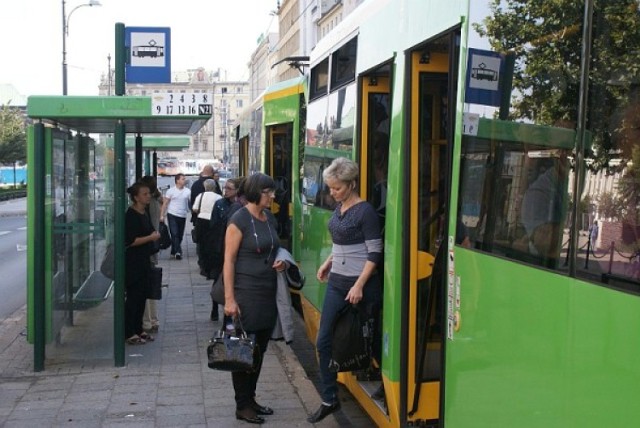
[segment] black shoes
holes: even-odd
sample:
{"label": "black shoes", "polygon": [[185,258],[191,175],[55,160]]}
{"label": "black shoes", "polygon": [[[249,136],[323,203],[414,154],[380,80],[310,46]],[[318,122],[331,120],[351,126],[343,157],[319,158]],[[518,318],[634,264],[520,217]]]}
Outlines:
{"label": "black shoes", "polygon": [[261,424],[265,422],[265,419],[259,416],[254,409],[250,406],[249,406],[241,410],[236,410],[236,419],[244,421],[249,423],[256,424]]}
{"label": "black shoes", "polygon": [[175,259],[177,260],[181,260],[182,258],[182,257],[181,253],[176,253],[175,255]]}
{"label": "black shoes", "polygon": [[254,401],[252,401],[250,405],[251,408],[255,411],[257,415],[273,415],[274,411],[270,407],[264,406],[261,405]]}
{"label": "black shoes", "polygon": [[338,401],[329,405],[322,403],[318,410],[312,415],[307,418],[307,421],[311,423],[315,423],[320,421],[330,414],[335,412],[340,409],[340,402]]}

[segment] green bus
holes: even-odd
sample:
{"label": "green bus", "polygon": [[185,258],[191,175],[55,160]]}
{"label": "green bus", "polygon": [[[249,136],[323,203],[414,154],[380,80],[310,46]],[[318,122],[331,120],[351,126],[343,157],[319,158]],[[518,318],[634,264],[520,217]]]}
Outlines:
{"label": "green bus", "polygon": [[[282,236],[308,279],[299,296],[309,339],[315,341],[326,285],[315,280],[315,272],[333,248],[326,224],[335,206],[320,177],[333,158],[343,155],[359,162],[361,196],[374,204],[384,227],[382,350],[378,379],[370,373],[341,373],[339,378],[377,426],[480,427],[629,427],[640,421],[640,409],[628,404],[640,398],[640,369],[636,363],[640,347],[640,177],[639,102],[640,11],[638,1],[547,1],[453,0],[446,2],[393,0],[370,0],[363,2],[314,47],[308,73],[301,81],[281,83],[263,97],[262,170],[280,179],[286,192],[277,208],[283,214]],[[473,69],[495,70],[497,79],[480,78]],[[385,399],[371,398],[382,381]]]}

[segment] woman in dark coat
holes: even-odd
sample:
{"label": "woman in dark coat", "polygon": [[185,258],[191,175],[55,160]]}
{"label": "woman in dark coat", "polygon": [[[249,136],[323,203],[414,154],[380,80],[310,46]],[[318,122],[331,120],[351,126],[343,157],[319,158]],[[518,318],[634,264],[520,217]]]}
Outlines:
{"label": "woman in dark coat", "polygon": [[126,212],[125,221],[125,243],[126,247],[125,262],[125,288],[126,292],[125,307],[125,331],[126,343],[132,345],[145,344],[147,340],[153,340],[152,336],[143,331],[143,316],[145,307],[149,276],[149,272],[151,265],[150,257],[154,252],[153,242],[159,239],[160,235],[153,227],[146,209],[150,202],[152,197],[149,189],[145,184],[137,183],[127,189],[132,203]]}
{"label": "woman in dark coat", "polygon": [[264,174],[258,173],[247,178],[244,184],[244,193],[248,204],[237,211],[229,220],[226,233],[223,275],[225,295],[225,316],[240,317],[242,326],[247,333],[255,334],[256,342],[260,352],[260,360],[255,371],[250,373],[240,372],[233,372],[232,377],[236,403],[236,418],[251,423],[260,424],[266,421],[261,416],[273,414],[273,410],[256,402],[255,397],[256,385],[261,371],[262,359],[277,319],[276,297],[277,281],[276,271],[283,271],[287,265],[282,261],[275,261],[279,246],[276,220],[268,209],[275,195],[275,184],[272,178]]}
{"label": "woman in dark coat", "polygon": [[[228,179],[224,185],[224,197],[215,202],[211,215],[208,239],[206,245],[206,256],[211,267],[209,272],[209,276],[215,283],[222,272],[224,257],[224,243],[230,208],[232,204],[236,201],[240,179]],[[225,302],[217,302],[212,298],[212,309],[210,317],[212,321],[218,321],[218,303],[222,304]]]}

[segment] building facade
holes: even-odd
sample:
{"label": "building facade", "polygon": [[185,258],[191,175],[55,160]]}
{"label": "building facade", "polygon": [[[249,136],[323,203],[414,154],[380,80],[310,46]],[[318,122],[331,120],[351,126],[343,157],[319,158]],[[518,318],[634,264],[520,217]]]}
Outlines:
{"label": "building facade", "polygon": [[[204,127],[191,137],[190,148],[177,156],[184,159],[195,158],[215,158],[224,161],[226,153],[228,158],[229,146],[232,140],[232,122],[237,118],[244,107],[249,104],[249,81],[228,81],[224,69],[210,70],[200,67],[198,68],[172,72],[172,83],[129,84],[125,85],[125,94],[131,96],[147,96],[163,92],[181,94],[208,93],[212,94],[213,113],[211,118]],[[99,95],[113,95],[114,79],[113,71],[111,76],[102,76],[99,88]],[[168,156],[176,156],[176,153],[158,153],[159,157]]]}

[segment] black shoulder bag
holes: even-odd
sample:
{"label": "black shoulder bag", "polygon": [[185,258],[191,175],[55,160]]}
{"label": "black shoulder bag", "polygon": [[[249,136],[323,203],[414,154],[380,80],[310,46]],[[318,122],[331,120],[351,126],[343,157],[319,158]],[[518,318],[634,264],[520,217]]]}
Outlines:
{"label": "black shoulder bag", "polygon": [[332,341],[332,355],[329,364],[329,370],[333,372],[347,372],[366,369],[370,367],[371,362],[372,322],[364,309],[358,305],[347,304],[339,313],[334,321]]}

